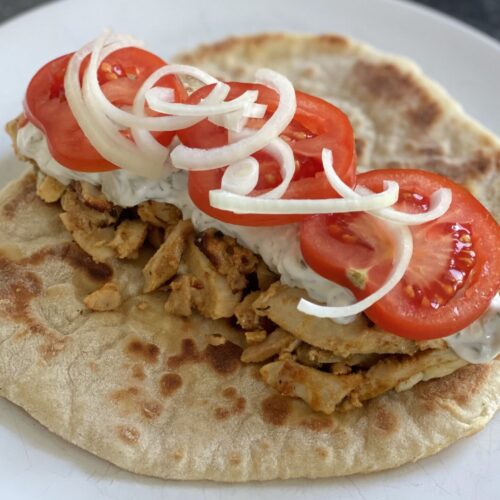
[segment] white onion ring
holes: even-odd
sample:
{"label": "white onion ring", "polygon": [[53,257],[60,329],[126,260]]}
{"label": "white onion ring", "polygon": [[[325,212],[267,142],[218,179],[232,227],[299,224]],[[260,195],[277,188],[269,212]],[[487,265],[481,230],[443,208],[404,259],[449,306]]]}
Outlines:
{"label": "white onion ring", "polygon": [[397,243],[393,267],[385,283],[375,292],[364,299],[348,306],[324,306],[316,304],[302,298],[299,302],[297,309],[306,314],[322,318],[328,318],[332,319],[352,316],[363,312],[387,294],[398,284],[405,274],[411,259],[413,251],[413,241],[411,232],[408,227],[387,222],[385,223],[394,236]]}
{"label": "white onion ring", "polygon": [[267,199],[260,197],[243,196],[227,192],[221,189],[209,191],[209,198],[211,206],[218,209],[227,210],[237,214],[266,214],[273,215],[339,213],[368,211],[389,206],[397,202],[399,191],[398,183],[391,181],[384,182],[385,190],[370,197],[361,197],[357,199],[332,198],[326,199]]}
{"label": "white onion ring", "polygon": [[221,188],[229,192],[242,195],[246,195],[252,191],[258,183],[259,175],[259,164],[257,160],[251,156],[241,161],[230,165],[226,168],[221,181]]}
{"label": "white onion ring", "polygon": [[[430,206],[428,211],[423,213],[412,214],[399,211],[392,208],[385,208],[372,211],[371,214],[385,220],[400,224],[409,225],[419,225],[437,219],[446,213],[450,206],[452,201],[452,194],[450,189],[446,188],[440,188],[433,193],[430,198]],[[323,149],[322,154],[322,160],[325,173],[331,185],[339,194],[345,198],[358,198],[361,196],[371,195],[374,193],[365,187],[360,186],[354,191],[342,181],[333,168],[333,156],[331,150]]]}
{"label": "white onion ring", "polygon": [[252,135],[235,143],[212,149],[189,148],[183,145],[178,146],[171,152],[171,160],[175,167],[186,170],[208,170],[222,167],[241,160],[264,148],[273,139],[279,136],[292,120],[296,110],[296,100],[295,91],[290,81],[280,74],[268,69],[261,69],[256,72],[256,80],[261,83],[276,90],[280,96],[280,100],[277,109],[266,123]]}
{"label": "white onion ring", "polygon": [[[92,48],[102,46],[108,37],[107,33],[92,44],[84,47],[75,53],[70,59],[66,72],[64,82],[65,93],[68,104],[79,126],[89,141],[106,160],[120,167],[146,177],[155,178],[161,177],[165,170],[162,162],[152,161],[144,155],[135,144],[122,137],[116,125],[110,121],[103,120],[102,116],[96,117],[97,111],[92,107],[93,102],[88,103],[88,92],[84,93],[80,84],[79,74],[81,65],[85,57],[92,52]],[[111,39],[115,44],[116,48],[128,46],[132,44],[116,37]],[[84,86],[87,78],[88,70],[84,77]],[[94,58],[94,65],[97,57],[97,54]]]}

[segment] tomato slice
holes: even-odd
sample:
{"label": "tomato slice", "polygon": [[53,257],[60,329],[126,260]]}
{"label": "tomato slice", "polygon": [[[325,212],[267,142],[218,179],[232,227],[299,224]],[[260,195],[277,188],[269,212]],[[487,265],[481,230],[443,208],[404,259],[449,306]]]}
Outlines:
{"label": "tomato slice", "polygon": [[[451,189],[453,200],[449,210],[437,220],[417,226],[410,226],[414,243],[414,251],[406,274],[394,289],[365,312],[368,317],[381,328],[404,337],[416,339],[427,339],[448,336],[466,327],[484,313],[500,286],[500,227],[486,209],[466,189],[439,175],[419,170],[393,170],[389,169],[370,172],[358,175],[358,183],[378,192],[382,190],[383,180],[394,180],[400,184],[400,196],[396,208],[413,214],[428,210],[430,194],[442,187]],[[301,247],[304,258],[313,270],[327,278],[349,288],[359,300],[368,296],[382,285],[391,269],[395,246],[389,234],[380,220],[366,213],[315,215],[301,225]]]}
{"label": "tomato slice", "polygon": [[[72,54],[67,54],[56,59],[43,66],[35,75],[28,86],[24,106],[27,119],[43,131],[47,139],[49,149],[53,157],[61,164],[75,170],[93,172],[114,170],[118,167],[103,158],[90,143],[78,125],[70,109],[64,94],[64,78],[66,69]],[[166,64],[162,59],[151,53],[139,48],[131,47],[118,50],[106,58],[99,67],[98,76],[101,87],[108,98],[117,106],[131,106],[139,88],[149,75]],[[176,100],[184,100],[186,96],[184,89],[176,77],[170,75],[161,79],[157,85],[174,88]],[[174,132],[155,133],[156,140],[168,146],[174,136]],[[89,61],[88,57],[82,64],[82,74]]]}
{"label": "tomato slice", "polygon": [[[318,199],[338,196],[327,180],[322,167],[321,156],[322,148],[332,149],[336,171],[346,184],[353,186],[355,181],[355,154],[353,130],[347,116],[340,110],[328,102],[301,92],[296,92],[297,100],[297,110],[293,121],[284,132],[281,137],[290,143],[296,158],[296,172],[284,198],[295,199]],[[274,215],[238,214],[213,208],[209,201],[209,191],[220,188],[224,168],[206,171],[189,172],[189,193],[195,205],[210,216],[229,223],[248,226],[265,226],[286,224],[303,220],[306,215]],[[190,147],[208,149],[223,146],[228,143],[228,134],[226,129],[205,120],[189,128],[178,132],[182,144]],[[282,182],[279,167],[276,161],[264,152],[259,152],[254,155],[260,163],[260,174],[258,186],[251,194],[256,195],[272,188]],[[274,91],[264,85],[233,82],[229,82],[230,92],[227,99],[234,99],[248,90],[259,90],[258,102],[267,105],[266,119],[274,112],[279,102],[279,95]],[[209,94],[214,85],[209,85],[201,88],[190,96],[188,103],[197,103]],[[260,128],[264,120],[250,119],[246,127]]]}

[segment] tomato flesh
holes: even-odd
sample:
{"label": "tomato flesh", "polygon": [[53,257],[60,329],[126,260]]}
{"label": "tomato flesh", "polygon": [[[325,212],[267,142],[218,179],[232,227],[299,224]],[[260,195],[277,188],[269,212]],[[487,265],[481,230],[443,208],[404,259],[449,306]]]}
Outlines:
{"label": "tomato flesh", "polygon": [[[321,161],[321,152],[324,147],[332,150],[335,168],[340,177],[347,184],[353,187],[355,180],[355,155],[353,131],[349,121],[345,114],[337,108],[323,100],[297,91],[297,109],[294,119],[281,136],[285,140],[289,143],[294,152],[296,160],[296,171],[290,185],[283,198],[294,199],[317,199],[338,197],[326,178]],[[210,216],[229,223],[248,226],[266,226],[286,224],[303,220],[306,216],[298,214],[277,215],[239,214],[213,208],[209,201],[209,191],[220,188],[224,168],[214,170],[189,172],[189,193],[195,205]],[[226,129],[205,120],[189,128],[178,132],[181,143],[189,147],[207,149],[224,146],[228,143],[228,133]],[[249,119],[246,127],[255,128],[261,127],[265,120],[275,111],[279,101],[277,93],[269,88],[261,85],[229,82],[231,89],[227,99],[234,99],[248,90],[259,90],[258,103],[267,105],[266,119]],[[257,195],[278,185],[282,181],[279,166],[275,160],[265,153],[259,152],[254,155],[260,163],[260,176],[256,189],[249,195]],[[208,85],[198,90],[190,96],[188,103],[197,103],[208,95],[214,86]]]}
{"label": "tomato flesh", "polygon": [[[68,54],[55,59],[44,66],[35,74],[28,87],[24,104],[27,119],[44,132],[50,152],[56,161],[68,168],[81,171],[92,172],[115,170],[117,166],[104,159],[90,143],[78,125],[67,103],[64,90],[64,78],[67,66],[72,54]],[[131,106],[138,89],[150,74],[166,64],[161,58],[140,48],[131,47],[117,50],[108,56],[101,64],[98,71],[99,82],[105,95],[117,106]],[[174,88],[176,100],[185,100],[185,90],[176,77],[169,75],[159,80],[158,85]],[[174,136],[174,132],[155,133],[156,140],[167,146]],[[88,56],[83,62],[81,70],[81,78],[89,60]]]}
{"label": "tomato flesh", "polygon": [[[412,213],[424,212],[429,209],[429,195],[443,187],[451,189],[453,201],[448,212],[438,219],[421,225],[411,226],[414,248],[408,269],[400,283],[388,294],[364,312],[380,328],[405,337],[419,339],[444,337],[463,329],[484,313],[500,286],[500,228],[488,211],[464,188],[439,175],[417,170],[379,170],[358,175],[358,183],[376,192],[381,191],[383,180],[394,180],[400,184],[400,196],[396,209]],[[394,243],[390,234],[380,220],[366,213],[315,215],[301,224],[301,248],[306,262],[319,274],[350,289],[359,300],[377,290],[388,277],[394,257]]]}

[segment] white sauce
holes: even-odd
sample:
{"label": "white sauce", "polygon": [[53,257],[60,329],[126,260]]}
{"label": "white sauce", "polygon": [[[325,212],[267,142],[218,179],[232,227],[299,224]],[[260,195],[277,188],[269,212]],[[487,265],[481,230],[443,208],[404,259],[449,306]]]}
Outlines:
{"label": "white sauce", "polygon": [[[310,269],[304,261],[301,254],[298,235],[298,226],[294,224],[276,227],[262,228],[240,226],[224,223],[208,216],[196,208],[192,203],[187,193],[187,177],[185,172],[181,171],[166,174],[164,180],[154,181],[120,170],[103,173],[79,173],[66,168],[54,160],[50,153],[43,133],[29,122],[28,124],[18,131],[17,144],[20,153],[35,160],[42,171],[67,185],[74,180],[86,181],[101,186],[103,192],[109,200],[123,207],[134,206],[144,201],[151,200],[172,203],[182,210],[184,218],[191,218],[197,231],[202,231],[211,227],[236,238],[239,243],[260,255],[271,270],[280,274],[282,283],[305,289],[313,300],[330,305],[344,305],[352,303],[354,299],[350,291],[323,278]],[[500,354],[500,300],[497,294],[488,311],[477,321],[462,331],[445,339],[456,354],[471,363],[486,363]],[[354,318],[343,318],[335,321],[345,323]]]}
{"label": "white sauce", "polygon": [[497,294],[491,303],[490,307],[482,317],[463,330],[445,339],[458,356],[471,363],[484,363],[491,360],[500,354],[500,294]]}

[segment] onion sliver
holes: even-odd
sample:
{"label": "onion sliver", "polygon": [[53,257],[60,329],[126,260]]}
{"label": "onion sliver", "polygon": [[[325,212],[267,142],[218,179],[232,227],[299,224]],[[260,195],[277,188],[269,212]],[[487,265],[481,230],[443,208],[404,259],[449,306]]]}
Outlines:
{"label": "onion sliver", "polygon": [[295,172],[295,160],[293,151],[288,143],[278,137],[268,144],[263,150],[275,158],[279,162],[282,180],[280,184],[271,190],[259,196],[260,199],[277,199],[282,197],[288,188]]}
{"label": "onion sliver", "polygon": [[[170,149],[162,145],[153,137],[149,131],[140,128],[132,127],[131,130],[133,139],[140,148],[145,151],[155,151],[162,152],[168,156]],[[217,103],[223,101],[227,96],[230,90],[229,86],[221,82],[218,82],[207,97],[204,102],[213,103]],[[133,108],[133,112],[137,115],[144,116],[145,92],[142,91],[144,84],[135,97]],[[197,118],[175,117],[165,117],[180,120],[176,123],[185,127],[196,124],[201,119]],[[156,81],[151,80],[153,85]]]}
{"label": "onion sliver", "polygon": [[199,104],[186,104],[166,101],[162,97],[163,90],[160,86],[149,90],[146,94],[146,100],[150,108],[154,111],[178,116],[195,117],[200,117],[205,118],[212,115],[220,115],[231,112],[237,111],[244,108],[249,104],[255,102],[258,96],[258,91],[253,90],[245,92],[235,99],[217,104],[207,104],[205,100]]}
{"label": "onion sliver", "polygon": [[369,211],[389,206],[397,202],[399,191],[398,183],[391,181],[387,181],[383,192],[374,194],[369,197],[361,197],[354,199],[331,198],[327,199],[267,199],[259,197],[242,196],[219,189],[210,191],[209,196],[210,203],[214,208],[227,210],[237,214],[268,214],[272,215],[289,214],[308,214],[337,213]]}
{"label": "onion sliver", "polygon": [[405,274],[411,259],[413,251],[413,241],[411,232],[408,227],[386,222],[387,227],[391,230],[397,244],[394,259],[393,267],[385,283],[375,292],[364,299],[354,304],[346,306],[324,306],[313,303],[305,299],[301,299],[298,305],[297,309],[306,314],[322,318],[328,318],[332,319],[352,316],[360,313],[367,309],[387,294],[398,284]]}
{"label": "onion sliver", "polygon": [[249,157],[234,164],[229,165],[224,172],[221,183],[222,189],[232,193],[243,195],[250,193],[254,189],[258,182],[259,176],[259,163],[254,157]]}
{"label": "onion sliver", "polygon": [[[372,211],[372,215],[396,223],[407,225],[419,225],[437,219],[446,213],[450,206],[452,201],[452,194],[450,189],[446,188],[440,188],[433,193],[430,198],[430,206],[428,211],[421,213],[412,214],[399,211],[392,208],[385,208],[378,210]],[[357,187],[355,191],[345,184],[339,177],[335,171],[333,165],[333,156],[331,151],[325,148],[322,152],[322,160],[325,174],[332,187],[344,198],[350,198],[354,199],[363,196],[373,195],[373,192],[362,186]]]}
{"label": "onion sliver", "polygon": [[[82,62],[91,51],[94,46],[102,46],[108,35],[104,35],[93,46],[85,46],[74,54],[69,61],[64,80],[65,95],[69,106],[79,126],[89,141],[103,157],[111,163],[145,177],[160,178],[164,172],[164,162],[149,161],[135,144],[121,136],[117,126],[111,122],[104,124],[102,118],[96,118],[95,101],[88,95],[84,95],[81,87],[79,74]],[[131,45],[131,43],[123,42],[117,42],[114,47],[118,48]]]}
{"label": "onion sliver", "polygon": [[222,167],[241,160],[264,148],[272,140],[280,135],[292,120],[296,110],[296,100],[295,91],[290,81],[282,75],[268,69],[261,69],[256,72],[256,81],[272,88],[277,91],[280,97],[277,109],[262,127],[250,136],[235,143],[221,147],[209,149],[190,148],[183,145],[178,146],[171,152],[171,160],[176,168],[188,170],[208,170]]}

